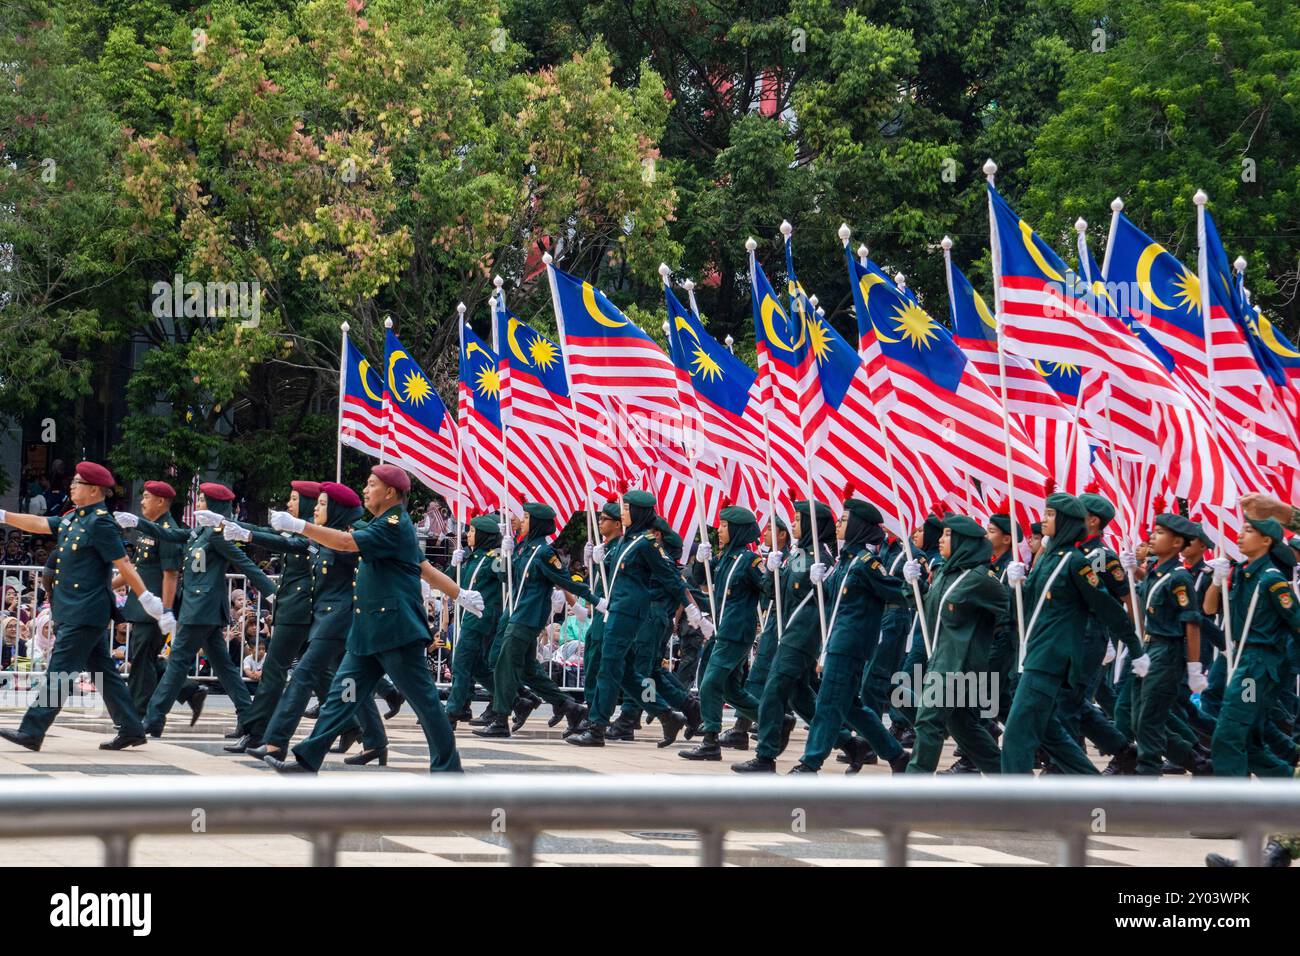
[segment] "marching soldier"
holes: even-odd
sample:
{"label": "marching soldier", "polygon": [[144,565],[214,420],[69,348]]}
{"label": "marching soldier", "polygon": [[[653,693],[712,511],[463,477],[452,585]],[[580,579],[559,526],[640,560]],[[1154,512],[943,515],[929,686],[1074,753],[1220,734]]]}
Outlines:
{"label": "marching soldier", "polygon": [[[593,593],[598,599],[608,597],[605,582],[612,579],[623,534],[622,511],[618,501],[605,502],[597,517],[597,528],[602,540],[591,548],[590,560],[593,570],[591,585]],[[584,701],[589,711],[596,710],[595,700],[598,689],[600,670],[604,666],[603,641],[606,615],[594,613],[584,642],[583,679]],[[566,738],[586,731],[591,724],[586,718],[577,727],[565,731]]]}
{"label": "marching soldier", "polygon": [[431,772],[462,770],[453,732],[442,709],[438,691],[426,663],[426,647],[430,640],[424,606],[422,579],[447,594],[473,615],[483,612],[482,595],[460,587],[424,560],[418,537],[404,505],[410,486],[409,476],[396,465],[374,465],[365,488],[365,506],[374,519],[350,532],[308,523],[280,511],[270,514],[273,529],[302,534],[332,551],[359,553],[352,622],[348,635],[346,653],[336,673],[312,734],[291,750],[292,761],[266,755],[265,761],[280,772],[317,773],[334,738],[353,725],[356,709],[371,698],[376,683],[387,673],[415,711],[430,750]]}
{"label": "marching soldier", "polygon": [[454,729],[458,721],[471,719],[470,701],[476,682],[491,692],[493,685],[492,673],[487,666],[488,652],[502,615],[505,577],[500,548],[501,537],[497,514],[489,513],[470,519],[466,542],[470,549],[468,556],[458,549],[453,555],[453,566],[464,565],[462,575],[466,588],[479,591],[484,597],[484,610],[481,616],[463,618],[456,639],[452,663],[452,686],[447,702],[447,716]]}
{"label": "marching soldier", "polygon": [[1193,600],[1195,608],[1200,612],[1201,662],[1208,677],[1208,687],[1200,693],[1200,705],[1195,714],[1190,716],[1199,732],[1212,734],[1226,680],[1226,662],[1223,631],[1217,619],[1203,613],[1204,599],[1212,583],[1213,570],[1205,557],[1207,550],[1213,547],[1213,543],[1199,522],[1188,522],[1194,535],[1181,554],[1186,568],[1193,579]]}
{"label": "marching soldier", "polygon": [[[924,599],[924,612],[933,650],[925,682],[941,688],[941,698],[961,687],[974,688],[977,680],[990,673],[989,656],[995,632],[1005,628],[1010,614],[1010,593],[990,564],[992,545],[984,528],[968,516],[948,515],[939,547],[942,560]],[[978,716],[976,700],[943,699],[938,703],[931,703],[932,693],[922,688],[916,724],[916,742],[908,773],[934,773],[946,734],[952,736],[964,755],[981,773],[1001,773],[1000,752],[986,725]],[[948,680],[950,674],[963,680]]]}
{"label": "marching soldier", "polygon": [[187,672],[197,653],[203,652],[221,685],[234,704],[240,725],[252,702],[238,667],[231,661],[224,637],[224,628],[230,621],[226,579],[227,569],[232,567],[245,574],[252,585],[269,603],[274,601],[275,585],[249,557],[222,536],[217,526],[230,517],[234,493],[222,484],[211,482],[200,485],[198,526],[192,531],[183,527],[167,528],[149,520],[120,511],[114,516],[121,527],[138,527],[158,540],[185,544],[184,592],[178,629],[166,668],[150,701],[145,716],[145,727],[152,736],[161,737],[165,726],[166,716],[185,684]]}
{"label": "marching soldier", "polygon": [[[804,753],[790,773],[817,773],[834,746],[841,745],[849,755],[849,773],[859,772],[868,753],[878,748],[888,753],[893,741],[876,716],[862,708],[860,693],[864,670],[880,633],[880,625],[886,606],[903,602],[903,580],[889,576],[871,548],[884,544],[883,517],[874,505],[851,497],[844,502],[844,541],[836,571],[828,578],[828,637],[820,687]],[[902,772],[909,755],[900,746],[890,765],[895,772]],[[847,723],[862,736],[854,737],[843,727]]]}
{"label": "marching soldier", "polygon": [[110,586],[114,569],[138,599],[140,607],[156,621],[164,634],[174,632],[177,623],[158,596],[148,589],[126,554],[122,538],[105,505],[106,493],[116,485],[108,469],[93,462],[78,463],[69,491],[75,509],[58,519],[0,511],[0,522],[29,533],[41,535],[58,534],[51,602],[57,637],[47,667],[36,688],[36,703],[28,709],[17,731],[0,729],[0,737],[36,752],[81,671],[91,672],[118,731],[114,738],[99,745],[101,750],[118,750],[146,743],[145,732],[126,685],[109,653],[107,634],[115,601]]}
{"label": "marching soldier", "polygon": [[678,752],[680,757],[691,760],[721,761],[721,747],[718,741],[724,702],[733,705],[739,718],[756,722],[759,702],[743,684],[743,671],[758,625],[758,608],[762,597],[772,591],[771,565],[780,563],[780,552],[773,552],[765,559],[749,548],[760,540],[757,518],[747,509],[731,506],[721,510],[718,537],[723,551],[711,569],[717,592],[718,621],[702,680],[699,685],[703,740],[696,747]]}

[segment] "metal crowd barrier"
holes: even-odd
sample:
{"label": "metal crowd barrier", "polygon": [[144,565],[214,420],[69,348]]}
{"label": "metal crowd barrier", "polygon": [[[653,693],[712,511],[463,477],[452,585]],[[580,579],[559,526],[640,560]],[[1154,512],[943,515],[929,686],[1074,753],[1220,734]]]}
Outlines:
{"label": "metal crowd barrier", "polygon": [[3,781],[0,785],[0,838],[96,836],[105,844],[105,866],[127,866],[134,837],[156,834],[306,834],[311,840],[313,866],[335,866],[341,836],[348,833],[494,832],[505,837],[512,866],[533,865],[537,836],[544,831],[580,829],[686,829],[698,832],[700,865],[722,866],[727,832],[751,829],[780,830],[871,829],[883,834],[886,866],[906,866],[908,833],[982,830],[1051,832],[1057,836],[1061,866],[1084,866],[1089,835],[1221,833],[1241,839],[1242,864],[1258,866],[1266,834],[1300,830],[1300,788],[1286,781],[1207,780],[1180,787],[1133,779],[970,778],[966,779],[872,777],[747,778],[656,775],[401,775],[377,777],[342,775],[305,779],[265,777],[140,778],[86,781]]}

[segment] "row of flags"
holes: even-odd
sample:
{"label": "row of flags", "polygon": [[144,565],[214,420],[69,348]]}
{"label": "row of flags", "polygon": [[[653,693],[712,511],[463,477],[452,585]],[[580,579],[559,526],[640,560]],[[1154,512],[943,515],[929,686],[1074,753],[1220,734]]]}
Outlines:
{"label": "row of flags", "polygon": [[1237,494],[1257,489],[1294,499],[1300,477],[1300,354],[1252,304],[1241,273],[1235,278],[1201,194],[1197,205],[1200,257],[1193,271],[1141,231],[1115,202],[1104,262],[1098,267],[1078,223],[1077,265],[1072,269],[997,192],[990,173],[988,192],[994,279],[993,308],[952,261],[950,240],[943,243],[949,296],[948,326],[938,323],[899,277],[892,279],[840,230],[858,342],[842,337],[796,276],[791,228],[783,223],[786,293],[778,295],[748,242],[757,367],[751,368],[710,334],[691,294],[681,303],[663,266],[667,351],[592,285],[545,260],[559,337],[554,342],[510,312],[498,279],[489,341],[461,320],[457,407],[454,417],[390,327],[381,375],[344,335],[339,441],[372,456],[401,464],[450,503],[458,515],[542,501],[567,518],[634,486],[656,492],[663,514],[684,539],[697,534],[728,502],[788,518],[793,499],[815,496],[837,508],[850,495],[875,503],[896,535],[910,532],[930,513],[956,509],[980,517],[1013,506],[1022,527],[1040,516],[1050,490],[1105,492],[1121,509],[1112,531],[1120,542],[1134,542],[1157,506],[1182,498],[1231,554],[1239,525]]}

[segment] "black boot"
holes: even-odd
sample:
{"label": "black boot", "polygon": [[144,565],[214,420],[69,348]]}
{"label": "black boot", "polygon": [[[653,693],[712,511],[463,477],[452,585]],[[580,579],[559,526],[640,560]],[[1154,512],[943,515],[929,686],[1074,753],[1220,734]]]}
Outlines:
{"label": "black boot", "polygon": [[496,716],[490,705],[489,705],[479,717],[470,719],[467,722],[470,726],[479,727],[487,726],[493,723]]}
{"label": "black boot", "polygon": [[446,715],[449,722],[454,730],[458,722],[467,722],[471,720],[473,716],[468,704],[460,710],[455,712],[448,711]]}
{"label": "black boot", "polygon": [[590,720],[583,718],[574,728],[566,728],[562,735],[563,738],[579,735],[591,728]]}
{"label": "black boot", "polygon": [[533,712],[543,703],[541,699],[531,694],[521,694],[515,701],[512,711],[513,717],[510,728],[512,733],[517,733],[524,725]]}
{"label": "black boot", "polygon": [[362,733],[360,729],[355,727],[344,731],[340,734],[337,744],[333,750],[337,753],[347,753],[351,746],[360,741],[362,737]]}
{"label": "black boot", "polygon": [[743,717],[737,717],[732,728],[718,735],[718,743],[720,747],[741,750],[749,750],[749,732],[752,725],[751,721]]}
{"label": "black boot", "polygon": [[39,751],[43,742],[43,738],[21,733],[15,730],[0,729],[0,737],[27,749],[31,751]]}
{"label": "black boot", "polygon": [[147,741],[146,736],[129,736],[119,733],[111,740],[100,744],[98,749],[109,751],[121,750],[130,747],[144,745]]}
{"label": "black boot", "polygon": [[207,688],[201,685],[194,690],[188,702],[191,709],[191,715],[190,726],[194,726],[201,715],[209,692]]}
{"label": "black boot", "polygon": [[1113,756],[1106,768],[1102,771],[1102,775],[1131,775],[1136,772],[1137,754],[1136,747],[1130,743]]}
{"label": "black boot", "polygon": [[816,775],[819,771],[807,765],[800,761],[793,766],[788,772],[788,775],[799,774],[807,774]]}
{"label": "black boot", "polygon": [[504,716],[497,715],[492,722],[482,727],[478,727],[473,730],[473,734],[485,738],[511,738],[511,731]]}
{"label": "black boot", "polygon": [[321,704],[319,700],[316,701],[303,712],[303,718],[306,719],[315,720],[319,718]]}
{"label": "black boot", "polygon": [[636,720],[621,712],[617,719],[607,728],[605,736],[607,740],[630,742],[635,740],[634,731]]}
{"label": "black boot", "polygon": [[691,740],[699,731],[702,720],[702,714],[700,702],[698,697],[692,695],[687,697],[682,707],[682,713],[686,719],[686,723],[683,734],[686,740]]}
{"label": "black boot", "polygon": [[776,765],[773,759],[756,756],[748,761],[732,765],[731,769],[735,772],[740,773],[776,773]]}
{"label": "black boot", "polygon": [[571,734],[577,731],[578,727],[584,722],[588,712],[588,707],[570,699],[567,703],[560,716],[567,720],[568,726],[566,732]]}
{"label": "black boot", "polygon": [[581,747],[601,747],[605,745],[606,736],[605,727],[591,723],[585,731],[566,736],[563,739],[570,744]]}
{"label": "black boot", "polygon": [[387,704],[389,709],[384,715],[384,720],[390,720],[397,715],[406,700],[403,694],[395,689],[384,694],[383,698]]}
{"label": "black boot", "polygon": [[779,753],[784,753],[797,722],[795,716],[791,714],[785,714],[783,720],[779,745]]}
{"label": "black boot", "polygon": [[940,772],[941,775],[978,774],[979,770],[969,758],[963,755],[948,768]]}
{"label": "black boot", "polygon": [[719,735],[715,732],[705,732],[699,745],[679,752],[679,757],[689,760],[702,761],[721,761],[721,747],[719,741]]}
{"label": "black boot", "polygon": [[857,774],[867,762],[876,763],[878,758],[868,743],[863,738],[852,737],[845,752],[849,758],[846,774]]}
{"label": "black boot", "polygon": [[907,767],[910,762],[912,754],[909,750],[904,750],[899,756],[888,762],[892,773],[897,774],[905,773]]}
{"label": "black boot", "polygon": [[675,742],[679,734],[687,726],[687,720],[680,712],[669,710],[657,716],[663,731],[663,739],[657,743],[657,748],[666,748]]}

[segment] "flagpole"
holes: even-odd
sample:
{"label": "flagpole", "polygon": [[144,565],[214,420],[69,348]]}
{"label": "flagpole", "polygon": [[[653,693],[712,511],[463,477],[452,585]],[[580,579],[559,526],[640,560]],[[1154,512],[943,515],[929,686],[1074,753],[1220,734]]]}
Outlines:
{"label": "flagpole", "polygon": [[[812,450],[810,446],[810,436],[805,433],[803,455],[805,467],[805,477],[814,555],[814,562],[820,562],[821,558],[817,518],[815,509],[816,499],[812,470]],[[822,646],[825,647],[827,638],[824,591],[821,582],[814,584],[817,599]],[[789,222],[783,220],[780,229],[786,243],[790,243],[793,227]],[[816,297],[810,297],[809,304],[816,310]],[[801,316],[801,321],[806,323],[811,320],[807,317]],[[795,339],[791,331],[787,331],[793,344]],[[803,432],[803,423],[801,419],[800,425]],[[817,362],[814,355],[813,362]]]}
{"label": "flagpole", "polygon": [[[686,424],[684,414],[682,420],[682,443],[690,469],[695,498],[695,508],[700,544],[709,545],[704,514],[704,497],[697,469],[697,452],[692,452],[695,442],[686,442]],[[710,615],[716,627],[720,623],[717,618],[710,561],[704,561],[703,565],[708,593]],[[665,289],[670,290],[671,269],[665,263],[661,263],[659,270]],[[669,338],[669,347],[677,332],[666,322],[665,331]],[[693,406],[698,409],[697,401]]]}
{"label": "flagpole", "polygon": [[1124,208],[1124,203],[1121,198],[1117,197],[1109,204],[1112,211],[1110,228],[1107,239],[1102,266],[1103,279],[1109,272],[1114,241],[1118,224],[1118,218]]}
{"label": "flagpole", "polygon": [[[507,533],[511,533],[509,502],[508,442],[506,432],[507,423],[504,417],[499,416],[501,420],[501,457],[502,485],[500,511],[501,521],[507,529]],[[512,607],[514,602],[513,591],[513,562],[507,556],[503,556],[506,574],[507,594],[507,607]],[[499,339],[498,322],[494,304],[492,318],[492,347],[500,362],[501,353]],[[506,310],[502,276],[496,275],[493,280],[497,298],[503,314]],[[499,396],[498,409],[502,405]]]}
{"label": "flagpole", "polygon": [[[888,412],[880,410],[873,396],[872,406],[881,427],[882,445],[886,460],[886,469],[890,478],[892,494],[894,500],[900,532],[899,538],[903,545],[907,563],[914,561],[909,525],[906,521],[891,450],[892,420]],[[921,631],[928,658],[932,657],[933,651],[924,612],[923,600],[918,581],[912,581],[911,585]],[[852,230],[843,222],[837,231],[847,253]],[[860,246],[859,257],[864,267],[867,255],[866,246]]]}
{"label": "flagpole", "polygon": [[[760,353],[767,386],[767,400],[763,407],[763,440],[768,482],[770,545],[771,552],[777,552],[776,524],[777,520],[775,485],[775,474],[772,463],[770,414],[776,395],[768,360]],[[783,634],[783,617],[779,569],[773,568],[772,572],[774,584],[774,604],[777,617],[776,624],[778,644]],[[755,259],[756,241],[750,236],[745,243],[748,257],[751,297],[756,293]]]}
{"label": "flagpole", "polygon": [[339,386],[338,425],[336,439],[336,472],[335,483],[341,483],[342,456],[343,444],[342,440],[343,420],[343,412],[346,390],[348,333],[350,329],[349,323],[345,321],[340,325],[341,335]]}
{"label": "flagpole", "polygon": [[[383,401],[383,432],[379,457],[381,463],[385,463],[389,434],[391,426],[391,403],[389,385],[390,374],[388,368],[388,361],[387,342],[385,342],[385,363]],[[393,325],[392,317],[387,316],[384,323],[386,331],[391,330]]]}
{"label": "flagpole", "polygon": [[[457,551],[463,551],[465,515],[465,505],[463,447],[467,431],[466,423],[460,420],[459,412],[462,403],[459,399],[459,388],[458,386],[457,457],[457,506],[459,510],[457,521]],[[457,306],[459,351],[458,356],[458,367],[465,353],[465,320],[466,306],[464,302],[459,302]],[[459,640],[462,609],[458,602],[453,615],[456,636]],[[459,590],[461,584],[461,572],[463,561],[456,563],[456,582]]]}
{"label": "flagpole", "polygon": [[[1207,388],[1211,417],[1210,426],[1216,446],[1218,445],[1218,421],[1215,391],[1215,369],[1210,302],[1210,285],[1206,245],[1207,239],[1205,215],[1208,196],[1204,191],[1198,189],[1192,198],[1197,210],[1198,272],[1206,354]],[[1238,655],[1231,634],[1231,618],[1229,602],[1229,587],[1221,587],[1222,594],[1225,638],[1225,647],[1228,657],[1228,679],[1232,676],[1236,668]],[[1220,555],[1226,555],[1227,551],[1223,533],[1220,529]],[[1243,633],[1243,644],[1246,637]]]}
{"label": "flagpole", "polygon": [[[997,165],[991,158],[982,166],[990,189],[988,200],[995,307],[995,327],[999,369],[1000,398],[1003,412],[1004,442],[1008,483],[1008,501],[1013,553],[1019,558],[1019,528],[1015,497],[1015,487],[1010,435],[1010,420],[1003,334],[1003,316],[1001,283],[1002,275],[1000,243],[998,239],[992,192]],[[1027,636],[1024,619],[1023,582],[1017,581],[1014,586],[1020,649],[1018,670],[1023,673],[1027,644]],[[951,243],[949,238],[944,251],[950,253]]]}
{"label": "flagpole", "polygon": [[[1138,590],[1134,570],[1126,567],[1126,576],[1130,591],[1130,611],[1136,633],[1140,641],[1143,640],[1143,627],[1138,607]],[[1116,461],[1113,427],[1110,404],[1110,384],[1108,380],[1103,383],[1104,412],[1107,434],[1108,453],[1112,463]],[[1139,489],[1136,519],[1140,526],[1142,513],[1145,509],[1144,492]],[[1132,551],[1136,551],[1137,530],[1133,528],[1133,539],[1129,542]]]}
{"label": "flagpole", "polygon": [[[574,398],[575,391],[569,365],[565,338],[563,314],[559,304],[558,287],[555,279],[552,255],[547,251],[543,256],[552,298],[553,309],[557,325],[562,362],[570,392],[569,401],[571,424],[578,449],[578,457],[584,479],[587,503],[589,539],[595,543],[598,539],[598,526],[594,504],[594,482],[591,474],[584,444],[580,435]],[[603,561],[599,567],[606,600],[610,597],[608,590],[609,585]],[[588,580],[594,583],[594,572],[591,559],[587,561]]]}

